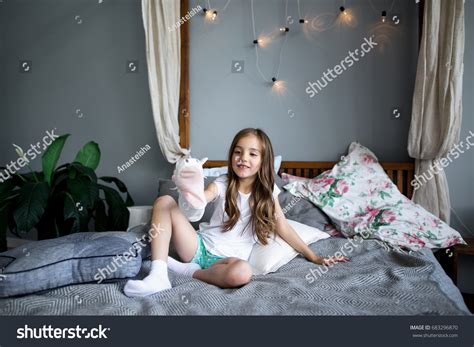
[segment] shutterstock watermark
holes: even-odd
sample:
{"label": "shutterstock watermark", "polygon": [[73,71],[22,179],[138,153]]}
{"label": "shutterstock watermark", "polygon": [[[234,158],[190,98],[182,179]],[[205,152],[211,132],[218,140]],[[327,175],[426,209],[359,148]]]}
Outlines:
{"label": "shutterstock watermark", "polygon": [[[455,159],[459,158],[461,154],[463,154],[472,147],[474,147],[474,142],[471,142],[471,138],[474,136],[474,133],[469,129],[469,135],[464,139],[466,140],[461,140],[459,144],[454,144],[454,148],[451,149],[445,157],[438,159],[433,160],[433,164],[431,164],[428,170],[424,172],[420,175],[415,175],[411,183],[415,190],[419,189],[425,183],[430,180],[442,170],[448,166]],[[452,155],[455,158],[451,158]],[[466,147],[463,145],[466,144]]]}
{"label": "shutterstock watermark", "polygon": [[35,144],[31,144],[29,148],[25,152],[20,146],[13,144],[17,153],[19,157],[16,161],[12,161],[6,165],[6,169],[0,172],[0,183],[3,183],[10,178],[17,172],[21,170],[24,166],[29,166],[30,161],[34,160],[43,151],[47,149],[49,145],[51,145],[53,141],[59,137],[55,132],[56,128],[52,129],[54,130],[47,131],[45,136],[43,137],[42,141],[39,141]]}
{"label": "shutterstock watermark", "polygon": [[[302,198],[303,197],[297,196],[293,196],[292,198],[282,209],[283,214],[286,215]],[[278,214],[275,214],[277,220],[279,218]]]}
{"label": "shutterstock watermark", "polygon": [[159,223],[157,227],[153,222],[152,226],[149,231],[140,238],[136,238],[137,242],[133,243],[131,247],[125,252],[119,255],[117,255],[112,259],[111,264],[104,268],[99,268],[97,272],[93,277],[99,284],[109,277],[121,267],[136,256],[142,249],[146,247],[146,243],[150,243],[152,239],[156,238],[164,229],[160,227]]}
{"label": "shutterstock watermark", "polygon": [[171,26],[168,26],[168,31],[171,32],[178,29],[178,28],[186,22],[190,20],[194,15],[203,10],[201,6],[199,5],[196,6],[189,11],[188,11],[185,16],[182,17],[176,22]]}
{"label": "shutterstock watermark", "polygon": [[17,339],[83,339],[107,339],[106,331],[107,333],[112,329],[103,327],[101,324],[96,328],[82,328],[78,325],[74,328],[61,328],[43,325],[42,327],[34,327],[32,328],[27,325],[17,329]]}
{"label": "shutterstock watermark", "polygon": [[361,50],[357,49],[353,52],[349,50],[348,54],[339,64],[335,65],[332,69],[330,67],[324,72],[322,77],[316,81],[308,82],[308,87],[306,88],[306,92],[311,99],[315,96],[331,82],[344,72],[351,67],[368,53],[370,52],[379,44],[373,41],[374,35],[369,38],[364,38],[364,42],[360,46]]}

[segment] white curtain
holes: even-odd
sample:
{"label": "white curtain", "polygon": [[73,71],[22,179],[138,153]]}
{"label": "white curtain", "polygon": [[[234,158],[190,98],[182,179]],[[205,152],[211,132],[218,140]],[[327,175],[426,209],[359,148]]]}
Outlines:
{"label": "white curtain", "polygon": [[190,155],[190,150],[181,148],[180,144],[178,115],[179,109],[180,74],[181,51],[180,47],[181,39],[179,29],[167,30],[174,27],[175,23],[180,20],[180,1],[174,0],[142,0],[142,13],[145,32],[148,75],[153,114],[159,145],[164,156],[170,163],[174,163],[182,157]]}
{"label": "white curtain", "polygon": [[422,184],[420,188],[415,190],[412,200],[422,206],[448,223],[450,219],[450,204],[449,191],[446,176],[443,170],[436,174],[432,174],[434,170],[430,169],[435,159],[446,157],[449,151],[459,142],[462,114],[462,87],[464,44],[465,39],[464,26],[464,0],[425,0],[422,36],[418,62],[411,122],[408,143],[408,151],[411,157],[415,158],[415,175],[427,177],[434,176]]}

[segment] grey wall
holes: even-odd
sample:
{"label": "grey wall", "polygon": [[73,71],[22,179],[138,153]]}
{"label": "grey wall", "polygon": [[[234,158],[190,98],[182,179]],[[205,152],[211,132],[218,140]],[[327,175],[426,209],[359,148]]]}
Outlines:
{"label": "grey wall", "polygon": [[[104,0],[101,4],[96,0],[3,0],[0,4],[1,45],[0,54],[0,118],[0,167],[17,158],[12,142],[26,148],[42,139],[45,131],[56,128],[59,134],[71,133],[60,160],[70,162],[82,145],[91,140],[98,142],[102,153],[102,159],[98,171],[99,175],[111,175],[122,179],[127,185],[137,204],[151,204],[156,194],[157,178],[171,175],[171,166],[163,158],[155,135],[146,70],[145,41],[139,0]],[[117,166],[121,165],[147,144],[152,148],[141,159],[124,172],[118,173]],[[19,74],[19,60],[32,60],[32,74]],[[139,74],[126,73],[127,60],[139,60]],[[37,158],[32,164],[33,168],[40,169],[41,159]]]}
{"label": "grey wall", "polygon": [[[366,0],[351,0],[346,7],[352,11],[354,22],[346,23],[336,19],[342,2],[322,0],[301,0],[301,14],[310,21],[302,26],[298,21],[297,1],[289,1],[287,16],[285,12],[285,0],[255,1],[256,35],[275,33],[275,37],[269,45],[261,50],[260,67],[267,78],[271,78],[277,70],[279,53],[285,38],[278,30],[290,16],[290,31],[282,54],[279,78],[285,81],[286,91],[282,94],[276,92],[258,76],[253,39],[250,1],[232,1],[224,12],[220,11],[227,0],[215,0],[210,3],[220,12],[215,23],[204,20],[202,15],[193,17],[191,26],[191,147],[196,155],[222,160],[234,135],[240,128],[251,126],[264,128],[272,140],[275,152],[283,155],[283,160],[336,160],[345,152],[350,142],[356,140],[369,147],[383,160],[394,161],[408,159],[406,146],[416,65],[418,32],[417,4],[413,1],[396,1],[391,13],[400,15],[401,22],[398,26],[388,23],[381,25],[381,13],[391,1],[373,0],[375,12]],[[333,67],[372,35],[379,46],[363,58],[311,100],[305,91],[307,82],[317,80],[327,68]],[[245,60],[245,74],[231,74],[231,60]],[[402,117],[398,120],[392,120],[392,110],[395,106],[401,109]],[[224,145],[210,146],[208,132],[212,132],[212,141]],[[193,0],[192,7],[202,2]]]}
{"label": "grey wall", "polygon": [[[399,25],[380,25],[379,12],[388,8],[392,1],[372,0],[375,11],[366,0],[353,0],[347,3],[355,18],[350,24],[330,23],[342,2],[322,0],[301,0],[301,12],[310,21],[302,31],[295,1],[290,1],[286,16],[283,0],[255,1],[256,32],[270,34],[288,19],[293,21],[282,53],[279,77],[285,81],[286,91],[281,94],[276,92],[257,75],[251,21],[250,0],[234,0],[221,12],[226,0],[214,0],[210,3],[220,12],[216,23],[206,22],[200,13],[191,20],[190,70],[191,90],[191,148],[195,156],[224,159],[232,138],[239,129],[249,126],[264,128],[271,138],[276,152],[286,160],[336,160],[355,139],[373,150],[381,160],[398,161],[408,160],[406,146],[417,54],[417,4],[413,1],[396,1],[389,15],[396,14],[402,19]],[[70,161],[81,146],[89,140],[98,141],[102,151],[102,161],[98,171],[99,175],[114,175],[126,182],[137,204],[151,204],[156,194],[156,178],[170,176],[172,168],[163,158],[155,135],[146,72],[145,47],[139,0],[73,0],[2,0],[0,8],[0,166],[17,158],[11,143],[26,147],[42,138],[44,132],[56,127],[59,133],[72,133],[63,153],[62,161]],[[474,230],[473,195],[474,151],[463,155],[447,169],[453,207],[468,229]],[[306,83],[318,79],[326,69],[332,67],[372,34],[380,45],[324,89],[317,97],[310,99],[305,92]],[[465,62],[463,138],[474,128],[473,81],[473,24],[466,19],[466,54]],[[275,74],[284,37],[277,31],[273,42],[260,52],[261,71],[269,78]],[[152,149],[135,164],[120,175],[116,169],[147,143]],[[245,73],[231,74],[231,60],[245,60]],[[19,74],[20,59],[33,61],[33,73]],[[139,60],[139,74],[125,74],[127,60]],[[474,3],[466,1],[466,18],[474,16]],[[453,215],[453,225],[465,235],[470,235]],[[393,107],[401,109],[401,119],[392,120]],[[190,0],[190,6],[204,5],[204,1]],[[34,169],[40,169],[40,158],[33,162]],[[81,119],[76,112],[80,108]]]}

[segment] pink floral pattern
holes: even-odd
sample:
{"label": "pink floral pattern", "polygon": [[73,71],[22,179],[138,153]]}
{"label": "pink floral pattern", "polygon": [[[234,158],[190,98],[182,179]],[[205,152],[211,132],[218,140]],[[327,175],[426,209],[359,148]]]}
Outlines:
{"label": "pink floral pattern", "polygon": [[395,247],[415,251],[425,247],[432,248],[445,248],[458,244],[466,244],[460,234],[455,230],[419,205],[414,203],[399,192],[396,186],[386,174],[375,155],[368,149],[354,141],[350,146],[348,154],[331,170],[325,172],[311,180],[290,178],[285,188],[293,194],[307,198],[320,208],[329,216],[336,227],[344,236],[351,237],[369,231],[370,237],[386,242]]}

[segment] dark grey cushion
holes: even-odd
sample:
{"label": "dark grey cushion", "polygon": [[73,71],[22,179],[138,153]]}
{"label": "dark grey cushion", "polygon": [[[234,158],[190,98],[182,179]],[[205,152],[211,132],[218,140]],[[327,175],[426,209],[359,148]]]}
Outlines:
{"label": "dark grey cushion", "polygon": [[327,231],[331,229],[331,222],[328,216],[316,206],[306,199],[297,197],[286,191],[283,187],[285,184],[279,175],[275,175],[275,182],[282,191],[279,195],[279,201],[286,218],[317,228],[322,231]]}
{"label": "dark grey cushion", "polygon": [[[100,283],[105,280],[133,277],[139,272],[142,260],[142,250],[150,245],[142,239],[144,228],[139,228],[137,232],[81,232],[53,239],[32,242],[0,254],[0,297],[6,297],[27,294],[71,284],[94,282]],[[140,246],[140,242],[146,246]]]}
{"label": "dark grey cushion", "polygon": [[[178,193],[176,189],[176,186],[172,180],[168,179],[159,179],[158,196],[170,195],[174,198],[177,203],[178,201]],[[214,203],[207,203],[204,214],[202,218],[198,221],[191,223],[193,227],[197,230],[199,227],[199,223],[204,222],[209,222],[212,216],[215,207]],[[207,187],[209,183],[213,182],[217,177],[206,177],[204,183],[205,187]]]}

